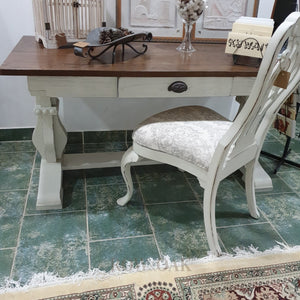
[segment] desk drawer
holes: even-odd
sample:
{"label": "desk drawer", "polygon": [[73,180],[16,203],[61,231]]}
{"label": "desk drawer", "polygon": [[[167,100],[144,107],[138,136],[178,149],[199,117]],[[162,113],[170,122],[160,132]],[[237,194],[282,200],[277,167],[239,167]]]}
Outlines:
{"label": "desk drawer", "polygon": [[[119,78],[119,98],[160,97],[194,97],[217,96],[230,96],[232,87],[233,80],[232,78],[216,77],[201,77],[203,78],[191,77],[182,78],[174,77],[162,77],[148,78],[125,77],[123,78]],[[186,91],[179,93],[167,90],[169,86],[176,81],[181,81],[185,83],[187,87]]]}
{"label": "desk drawer", "polygon": [[36,96],[64,97],[117,97],[118,93],[117,88],[117,77],[93,77],[51,76],[29,76],[28,79],[28,87],[31,95]]}

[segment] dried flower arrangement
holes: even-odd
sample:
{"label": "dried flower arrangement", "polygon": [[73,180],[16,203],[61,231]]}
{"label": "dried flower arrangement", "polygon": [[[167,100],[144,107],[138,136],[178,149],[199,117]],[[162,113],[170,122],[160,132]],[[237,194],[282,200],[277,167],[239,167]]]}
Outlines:
{"label": "dried flower arrangement", "polygon": [[204,9],[205,5],[205,1],[203,0],[178,0],[177,2],[178,12],[182,19],[186,22],[192,23],[197,21]]}

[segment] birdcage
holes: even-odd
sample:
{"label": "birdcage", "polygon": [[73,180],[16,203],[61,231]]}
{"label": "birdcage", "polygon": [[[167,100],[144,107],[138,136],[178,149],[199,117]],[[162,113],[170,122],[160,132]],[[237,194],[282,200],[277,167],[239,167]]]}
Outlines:
{"label": "birdcage", "polygon": [[36,41],[42,42],[45,48],[57,48],[56,36],[63,34],[68,42],[72,42],[84,40],[90,31],[98,27],[101,27],[105,21],[105,0],[33,0],[33,9],[35,25],[35,33]]}

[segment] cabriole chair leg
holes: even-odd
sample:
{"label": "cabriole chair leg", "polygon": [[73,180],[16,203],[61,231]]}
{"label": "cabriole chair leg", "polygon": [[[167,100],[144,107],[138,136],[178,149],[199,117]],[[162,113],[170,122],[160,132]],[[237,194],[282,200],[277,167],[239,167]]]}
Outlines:
{"label": "cabriole chair leg", "polygon": [[249,212],[252,217],[256,219],[260,216],[257,208],[256,201],[255,191],[254,180],[254,176],[255,160],[253,160],[245,166],[245,171],[246,169],[245,176],[245,186],[247,201]]}
{"label": "cabriole chair leg", "polygon": [[214,255],[219,256],[220,256],[222,252],[220,247],[219,245],[217,231],[216,232],[215,212],[216,196],[219,184],[215,183],[213,186],[205,188],[204,192],[203,211],[205,227],[206,234],[210,250],[211,250]]}
{"label": "cabriole chair leg", "polygon": [[140,160],[140,157],[134,151],[132,147],[130,147],[125,153],[123,156],[121,163],[121,172],[127,187],[127,191],[126,195],[122,197],[117,200],[118,205],[123,206],[128,202],[129,202],[133,194],[133,185],[131,173],[131,164]]}

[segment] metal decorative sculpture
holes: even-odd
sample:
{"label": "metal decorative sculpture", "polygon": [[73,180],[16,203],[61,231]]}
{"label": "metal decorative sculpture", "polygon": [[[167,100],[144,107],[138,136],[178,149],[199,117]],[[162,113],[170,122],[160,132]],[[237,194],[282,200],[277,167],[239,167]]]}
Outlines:
{"label": "metal decorative sculpture", "polygon": [[[101,27],[93,30],[89,33],[86,42],[81,42],[74,44],[74,54],[78,56],[87,57],[89,56],[94,59],[99,57],[113,47],[112,56],[112,63],[114,63],[116,49],[118,45],[122,45],[122,59],[124,60],[125,45],[132,49],[136,53],[139,55],[144,54],[148,48],[146,44],[142,44],[143,49],[144,50],[140,51],[133,47],[130,43],[137,40],[148,41],[152,40],[152,35],[150,32],[134,33],[123,28],[118,28]],[[96,53],[95,48],[99,47],[105,47],[100,53]]]}

